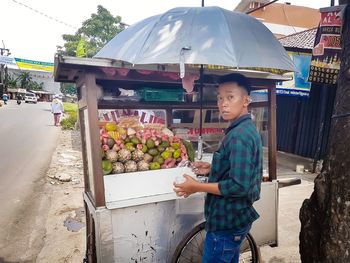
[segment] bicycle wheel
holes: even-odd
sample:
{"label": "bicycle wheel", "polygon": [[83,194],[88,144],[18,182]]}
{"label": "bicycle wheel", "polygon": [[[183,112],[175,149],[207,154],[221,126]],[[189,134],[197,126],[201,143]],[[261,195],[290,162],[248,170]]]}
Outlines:
{"label": "bicycle wheel", "polygon": [[[195,227],[179,244],[175,251],[171,263],[201,263],[203,254],[204,242],[206,233],[205,228],[205,223],[201,223],[201,224]],[[240,253],[240,263],[258,263],[258,249],[256,244],[252,236],[248,233],[246,237],[241,246]]]}

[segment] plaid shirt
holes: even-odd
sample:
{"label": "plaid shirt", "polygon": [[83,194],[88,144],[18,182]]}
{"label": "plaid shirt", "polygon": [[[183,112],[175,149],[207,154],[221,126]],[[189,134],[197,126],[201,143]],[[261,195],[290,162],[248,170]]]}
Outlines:
{"label": "plaid shirt", "polygon": [[225,136],[218,151],[214,152],[211,170],[208,182],[211,183],[218,182],[221,196],[211,194],[207,194],[205,205],[206,231],[212,231],[235,230],[244,228],[260,217],[253,207],[253,203],[260,198],[260,192],[262,176],[262,146],[261,139],[251,119],[250,115],[244,115],[233,122],[225,132]]}

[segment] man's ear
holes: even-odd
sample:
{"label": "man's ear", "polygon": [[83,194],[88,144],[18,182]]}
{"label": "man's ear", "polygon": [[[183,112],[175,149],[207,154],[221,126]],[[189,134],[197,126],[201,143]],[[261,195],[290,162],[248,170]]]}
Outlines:
{"label": "man's ear", "polygon": [[246,107],[250,106],[249,105],[252,101],[251,97],[249,95],[245,95],[247,96],[244,96],[244,104],[242,104]]}

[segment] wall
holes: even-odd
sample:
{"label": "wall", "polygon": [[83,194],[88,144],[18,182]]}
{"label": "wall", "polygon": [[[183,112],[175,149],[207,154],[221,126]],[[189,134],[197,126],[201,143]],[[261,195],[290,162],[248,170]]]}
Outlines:
{"label": "wall", "polygon": [[[309,98],[294,97],[286,96],[277,96],[277,147],[279,151],[283,151],[310,158],[314,158],[317,149],[317,145],[320,135],[319,133],[321,121],[321,107],[322,101],[321,97],[322,87],[318,85],[313,85],[311,89],[310,96]],[[320,153],[322,160],[326,153],[331,119],[335,94],[336,90],[335,86],[328,86],[326,94],[326,104],[324,133],[322,137]]]}

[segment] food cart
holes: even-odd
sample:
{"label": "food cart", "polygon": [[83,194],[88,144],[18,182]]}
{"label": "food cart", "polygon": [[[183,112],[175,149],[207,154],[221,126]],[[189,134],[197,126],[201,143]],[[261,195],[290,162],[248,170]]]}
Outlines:
{"label": "food cart", "polygon": [[[193,229],[204,221],[203,208],[204,194],[196,194],[186,199],[177,197],[173,191],[173,183],[177,176],[186,173],[194,176],[189,167],[182,167],[130,173],[103,175],[101,163],[101,148],[99,128],[99,121],[106,110],[130,109],[155,110],[163,109],[165,113],[165,122],[168,127],[172,126],[172,113],[174,109],[198,109],[200,105],[196,102],[153,102],[113,99],[109,99],[104,95],[110,87],[121,87],[134,90],[142,86],[153,87],[181,87],[181,81],[170,78],[163,72],[176,71],[169,68],[147,67],[151,74],[141,74],[143,67],[106,59],[94,59],[57,56],[55,60],[55,81],[75,83],[78,91],[78,103],[84,167],[84,200],[87,226],[86,233],[87,249],[86,258],[91,262],[181,262],[173,258],[175,251],[179,251],[178,246]],[[253,225],[251,232],[257,245],[278,245],[277,229],[278,199],[278,184],[276,177],[276,100],[275,82],[286,78],[266,72],[246,71],[239,71],[250,79],[254,90],[268,89],[268,101],[252,102],[251,109],[266,108],[268,116],[268,165],[269,181],[262,183],[261,199],[254,205],[261,217]],[[212,87],[216,84],[212,76],[224,73],[214,69],[206,72],[203,84]],[[216,109],[216,104],[213,102],[204,104],[204,109]],[[210,161],[210,155],[206,155],[202,158]],[[113,74],[122,70],[124,74]]]}
{"label": "food cart", "polygon": [[[101,161],[106,154],[101,148],[101,128],[101,121],[114,121],[118,123],[120,115],[137,116],[147,123],[164,123],[168,129],[183,129],[182,117],[175,117],[175,110],[199,110],[199,121],[193,122],[198,124],[198,158],[211,162],[211,155],[202,152],[203,130],[223,128],[219,122],[203,127],[208,113],[217,110],[216,102],[204,99],[204,88],[210,91],[209,97],[215,97],[214,92],[218,76],[234,72],[239,72],[249,78],[254,90],[267,90],[267,99],[252,101],[250,109],[260,132],[266,143],[268,153],[265,167],[268,172],[269,180],[262,183],[261,198],[254,205],[260,216],[241,248],[241,262],[258,262],[259,256],[257,245],[277,245],[278,185],[276,178],[276,82],[286,80],[280,74],[294,70],[294,65],[283,48],[268,29],[258,21],[244,14],[233,12],[216,7],[188,8],[183,7],[170,10],[163,14],[145,19],[125,29],[100,50],[94,59],[57,56],[55,60],[55,81],[75,83],[78,91],[78,105],[84,167],[84,199],[87,223],[87,249],[86,258],[88,262],[200,262],[205,231],[203,227],[204,217],[204,194],[195,194],[185,199],[177,197],[173,191],[173,183],[179,175],[186,174],[196,177],[189,167],[180,165],[167,169],[155,169],[133,172],[123,164],[117,170],[126,169],[127,173],[110,174],[110,163]],[[200,99],[186,99],[182,88],[192,92],[193,82]],[[118,159],[127,160],[131,154],[124,151],[123,157],[118,151]],[[110,145],[102,145],[108,152]],[[195,111],[192,119],[198,118]],[[191,140],[196,142],[196,135]]]}

